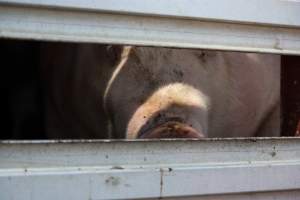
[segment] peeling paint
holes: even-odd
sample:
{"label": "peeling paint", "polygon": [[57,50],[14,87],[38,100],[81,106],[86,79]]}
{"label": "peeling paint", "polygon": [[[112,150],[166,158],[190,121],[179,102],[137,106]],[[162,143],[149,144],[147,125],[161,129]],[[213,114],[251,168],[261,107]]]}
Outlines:
{"label": "peeling paint", "polygon": [[114,186],[118,186],[120,183],[120,178],[118,177],[111,176],[105,180],[105,183],[108,185]]}
{"label": "peeling paint", "polygon": [[275,157],[276,156],[276,152],[274,151],[269,154],[273,157]]}

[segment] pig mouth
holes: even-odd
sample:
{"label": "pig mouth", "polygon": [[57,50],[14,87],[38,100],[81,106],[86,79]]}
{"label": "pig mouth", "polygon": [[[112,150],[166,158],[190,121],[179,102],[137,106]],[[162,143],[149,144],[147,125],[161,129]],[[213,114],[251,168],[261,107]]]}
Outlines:
{"label": "pig mouth", "polygon": [[204,136],[204,135],[200,133],[191,126],[186,123],[182,122],[182,120],[176,120],[172,119],[174,120],[169,120],[163,123],[157,124],[145,130],[140,132],[140,134],[138,134],[138,138],[143,139],[154,139],[173,138],[193,138],[197,139],[205,137]]}

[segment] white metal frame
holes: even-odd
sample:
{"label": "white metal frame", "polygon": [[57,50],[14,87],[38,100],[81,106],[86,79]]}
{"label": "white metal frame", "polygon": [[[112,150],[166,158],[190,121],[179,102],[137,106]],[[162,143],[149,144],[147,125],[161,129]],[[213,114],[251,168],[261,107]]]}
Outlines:
{"label": "white metal frame", "polygon": [[[140,141],[38,141],[34,142],[4,141],[0,143],[0,195],[1,199],[28,199],[33,200],[46,199],[125,199],[171,197],[191,197],[199,195],[197,199],[217,198],[222,199],[232,199],[248,193],[247,200],[254,192],[257,198],[269,198],[280,191],[286,193],[283,199],[297,199],[300,194],[300,138],[283,138],[281,139],[232,139],[222,140],[212,139],[196,141],[188,140]],[[256,192],[266,192],[261,194]]]}
{"label": "white metal frame", "polygon": [[[204,200],[219,199],[300,199],[300,138],[265,139],[238,139],[187,141],[65,141],[1,141],[0,146],[0,199],[23,199],[27,200],[44,199],[117,199],[154,198],[200,199]],[[66,0],[62,1],[52,0],[0,0],[0,37],[7,38],[59,41],[105,43],[194,48],[290,54],[300,55],[300,2],[296,0],[175,0],[171,1],[159,0]]]}
{"label": "white metal frame", "polygon": [[156,16],[160,17],[183,18],[202,20],[222,21],[241,23],[266,24],[293,27],[299,27],[300,25],[299,0],[253,0],[251,1],[241,0],[184,0],[186,1],[178,0],[166,1],[162,0],[156,1],[158,0],[112,0],[108,1],[104,0],[84,0],[63,0],[65,1],[49,0],[44,1],[38,0],[0,0],[2,4],[37,7],[53,8],[79,10],[121,14],[132,15]]}
{"label": "white metal frame", "polygon": [[174,1],[156,0],[122,0],[101,0],[97,1],[89,0],[68,0],[64,1],[48,0],[43,1],[37,0],[0,0],[0,37],[46,40],[58,41],[87,42],[118,44],[179,47],[262,52],[288,54],[300,54],[300,3],[295,1],[267,0],[255,0],[251,1],[243,0],[197,0]]}

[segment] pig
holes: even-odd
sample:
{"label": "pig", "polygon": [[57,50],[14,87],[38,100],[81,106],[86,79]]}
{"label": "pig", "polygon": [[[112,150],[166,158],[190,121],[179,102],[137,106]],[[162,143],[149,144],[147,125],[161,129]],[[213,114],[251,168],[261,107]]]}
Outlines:
{"label": "pig", "polygon": [[109,117],[111,135],[115,138],[127,138],[131,139],[142,138],[170,138],[237,137],[266,136],[279,136],[280,132],[280,56],[263,54],[213,51],[180,49],[144,47],[128,47],[123,48],[121,59],[108,83],[104,96],[104,107]]}
{"label": "pig", "polygon": [[50,138],[111,138],[115,139],[124,138],[128,139],[177,138],[191,138],[273,136],[279,136],[280,130],[280,56],[263,54],[182,49],[155,47],[144,47],[109,45],[83,44],[46,44],[43,49],[43,70],[46,93],[46,121],[47,133]]}

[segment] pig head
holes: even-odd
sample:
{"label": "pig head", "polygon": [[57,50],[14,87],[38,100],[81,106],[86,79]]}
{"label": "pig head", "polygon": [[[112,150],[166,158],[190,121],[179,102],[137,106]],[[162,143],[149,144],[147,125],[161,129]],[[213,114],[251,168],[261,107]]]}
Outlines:
{"label": "pig head", "polygon": [[117,63],[107,83],[103,96],[104,110],[109,120],[109,138],[184,138],[223,137],[277,136],[279,136],[280,130],[280,55],[228,52],[196,50],[126,46],[120,49],[120,59]]}
{"label": "pig head", "polygon": [[180,49],[86,44],[41,43],[41,77],[45,94],[45,120],[47,138],[192,138],[215,137],[279,136],[280,120],[279,94],[280,88],[280,56],[275,55]]}

